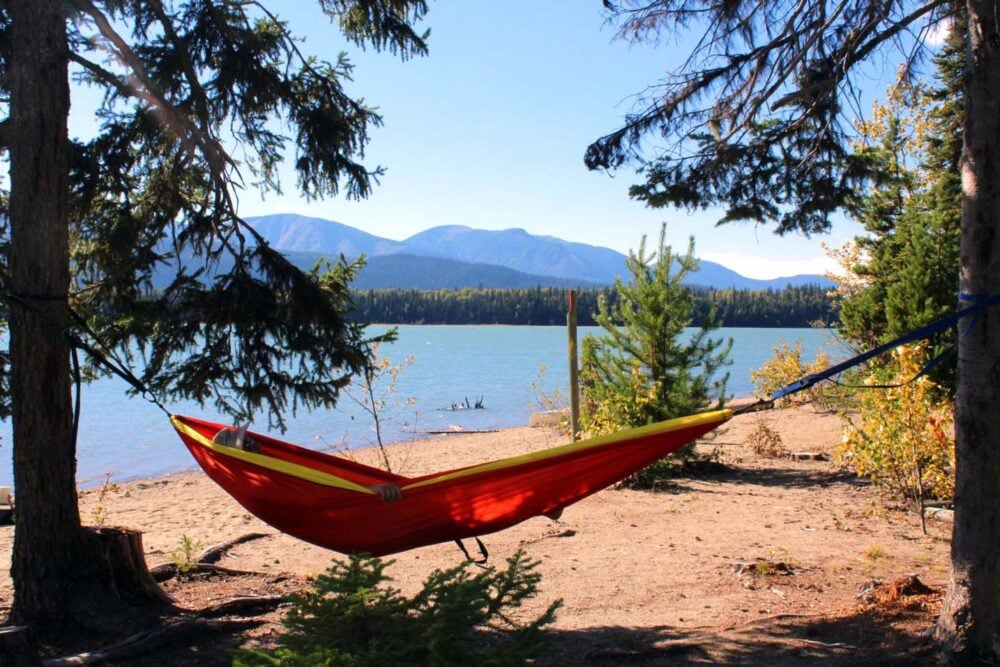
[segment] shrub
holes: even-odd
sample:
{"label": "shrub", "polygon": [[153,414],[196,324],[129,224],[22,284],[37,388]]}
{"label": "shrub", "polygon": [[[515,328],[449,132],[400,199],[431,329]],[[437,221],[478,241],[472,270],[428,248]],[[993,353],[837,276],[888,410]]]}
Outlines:
{"label": "shrub", "polygon": [[451,569],[434,571],[414,598],[404,597],[387,583],[391,580],[384,572],[392,562],[365,556],[352,556],[346,563],[337,561],[314,581],[313,588],[294,597],[292,609],[282,623],[286,628],[273,651],[241,651],[233,664],[249,666],[269,665],[281,667],[394,665],[398,664],[501,665],[523,664],[542,648],[542,628],[552,622],[561,601],[554,602],[536,619],[522,625],[511,619],[510,613],[536,594],[541,575],[536,572],[537,562],[532,562],[519,550],[501,571],[490,567],[471,574],[468,563]]}
{"label": "shrub", "polygon": [[[758,395],[769,396],[776,391],[811,374],[821,371],[830,366],[830,361],[827,355],[821,351],[817,353],[813,361],[807,364],[802,361],[802,342],[797,340],[793,348],[786,340],[772,348],[774,354],[758,369],[751,371],[750,375]],[[826,390],[817,385],[806,390],[784,397],[776,403],[780,407],[813,403],[822,409],[828,409],[830,405]]]}
{"label": "shrub", "polygon": [[558,429],[566,435],[572,435],[571,430],[569,397],[557,387],[547,392],[545,385],[545,379],[548,373],[548,366],[543,363],[539,365],[536,380],[530,384],[535,397],[534,407],[546,412],[553,412],[559,414]]}
{"label": "shrub", "polygon": [[749,446],[755,454],[766,457],[775,458],[783,456],[787,454],[788,450],[784,447],[781,435],[767,424],[763,419],[759,419],[756,423],[755,428],[747,437],[745,444]]}
{"label": "shrub", "polygon": [[864,390],[859,393],[859,415],[849,421],[838,455],[839,460],[854,470],[858,475],[870,478],[883,493],[889,497],[912,502],[923,520],[924,502],[931,499],[950,499],[954,492],[954,412],[951,402],[935,398],[941,394],[938,387],[927,376],[909,382],[918,372],[926,355],[924,346],[914,345],[897,349],[891,363],[881,372],[873,373],[867,380],[868,385],[901,385],[885,389]]}
{"label": "shrub", "polygon": [[[370,357],[362,372],[353,377],[344,391],[344,396],[350,400],[364,415],[370,419],[375,438],[374,442],[385,470],[392,472],[388,449],[384,441],[384,432],[389,425],[397,420],[404,409],[408,409],[416,404],[416,399],[412,397],[401,398],[397,394],[400,375],[405,368],[414,365],[413,356],[407,356],[403,362],[394,364],[391,359],[379,356],[379,343],[374,343],[369,347]],[[413,425],[404,420],[402,426],[404,431]],[[353,420],[355,415],[348,412]],[[414,419],[419,415],[415,412]]]}
{"label": "shrub", "polygon": [[172,561],[180,575],[186,575],[195,569],[197,565],[197,554],[203,546],[201,542],[190,538],[186,535],[182,535],[179,546],[171,553]]}

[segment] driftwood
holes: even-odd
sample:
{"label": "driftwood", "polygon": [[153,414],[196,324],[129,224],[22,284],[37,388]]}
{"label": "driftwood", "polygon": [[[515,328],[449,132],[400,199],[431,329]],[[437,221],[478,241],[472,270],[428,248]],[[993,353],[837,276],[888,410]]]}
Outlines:
{"label": "driftwood", "polygon": [[264,533],[248,533],[234,539],[216,545],[210,546],[201,551],[196,558],[196,562],[200,564],[210,564],[218,562],[224,554],[233,547],[244,543],[263,538],[270,537],[272,534]]}
{"label": "driftwood", "polygon": [[443,430],[427,430],[421,431],[421,433],[431,435],[449,435],[472,434],[479,434],[496,433],[500,431],[497,429],[445,429]]}
{"label": "driftwood", "polygon": [[21,666],[26,667],[33,667],[42,665],[35,645],[31,637],[28,626],[5,626],[0,628],[0,666],[7,667]]}
{"label": "driftwood", "polygon": [[[274,573],[269,573],[253,571],[234,569],[208,563],[193,563],[186,566],[185,574],[200,572],[214,572],[238,576],[249,576],[272,577]],[[181,574],[181,569],[176,563],[164,563],[153,567],[150,571],[152,577],[158,582],[163,582]]]}
{"label": "driftwood", "polygon": [[289,597],[285,595],[272,595],[270,596],[251,596],[234,598],[210,607],[199,610],[197,614],[199,618],[218,618],[223,616],[246,615],[258,615],[273,611],[288,601]]}
{"label": "driftwood", "polygon": [[792,452],[787,455],[791,460],[800,461],[806,460],[823,461],[829,460],[829,456],[821,452]]}
{"label": "driftwood", "polygon": [[464,403],[453,403],[448,409],[452,411],[455,411],[467,409],[485,409],[484,401],[484,397],[482,396],[472,405],[467,397],[464,398]]}
{"label": "driftwood", "polygon": [[[220,558],[234,546],[270,536],[268,533],[247,533],[231,540],[204,548],[195,558],[195,562],[187,565],[186,572],[219,572],[236,575],[251,575],[270,576],[263,573],[230,569],[223,566],[214,565]],[[175,563],[164,563],[153,567],[149,570],[152,577],[156,582],[162,582],[177,576],[180,570],[179,566]]]}
{"label": "driftwood", "polygon": [[923,517],[949,523],[954,523],[954,511],[951,509],[936,507],[925,507],[923,513]]}
{"label": "driftwood", "polygon": [[151,630],[135,634],[117,643],[101,649],[64,657],[49,659],[41,663],[44,667],[66,667],[98,664],[105,662],[129,660],[171,644],[185,641],[189,638],[212,632],[231,632],[259,626],[264,622],[256,619],[228,619],[224,620],[186,619]]}

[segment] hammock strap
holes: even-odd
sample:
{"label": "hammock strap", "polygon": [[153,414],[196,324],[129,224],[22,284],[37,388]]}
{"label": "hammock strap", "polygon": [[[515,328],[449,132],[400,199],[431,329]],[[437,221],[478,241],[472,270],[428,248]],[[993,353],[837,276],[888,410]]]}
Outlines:
{"label": "hammock strap", "polygon": [[[809,388],[816,384],[894,348],[913,342],[926,339],[957,325],[963,317],[972,316],[962,335],[967,335],[979,322],[985,309],[991,306],[1000,305],[1000,295],[978,295],[962,293],[957,296],[960,301],[974,304],[944,316],[929,324],[913,330],[890,341],[817,373],[808,375],[772,393],[766,400],[772,402],[789,395]],[[939,363],[946,354],[950,353],[950,348],[927,363],[912,381],[926,373]]]}
{"label": "hammock strap", "polygon": [[945,358],[951,354],[957,352],[957,344],[950,346],[927,362],[914,376],[902,382],[887,384],[866,384],[862,385],[845,383],[840,382],[836,380],[831,380],[836,386],[851,389],[894,389],[903,387],[911,384],[928,373],[935,367]]}
{"label": "hammock strap", "polygon": [[455,542],[464,555],[467,560],[480,567],[484,567],[489,558],[489,553],[486,547],[479,537],[474,537],[475,541],[480,551],[481,558],[477,560],[472,557],[461,539],[456,539]]}
{"label": "hammock strap", "polygon": [[38,308],[36,303],[59,302],[64,304],[67,313],[80,330],[96,342],[98,346],[107,348],[86,321],[70,306],[68,293],[47,295],[13,292],[0,290],[0,299],[6,300],[11,305],[16,305],[31,311],[34,315],[44,320],[51,326],[65,336],[71,347],[74,380],[76,395],[74,410],[74,440],[78,431],[80,406],[80,390],[82,382],[77,350],[85,352],[94,363],[122,379],[135,389],[139,394],[155,405],[168,416],[172,415],[145,384],[131,372],[127,365],[115,357],[112,351],[103,352],[96,347],[83,341],[81,337],[73,333],[68,326],[58,324]]}
{"label": "hammock strap", "polygon": [[[84,351],[95,363],[123,380],[131,386],[145,399],[156,406],[170,418],[173,414],[159,401],[154,393],[129,369],[127,365],[116,358],[112,352],[105,353],[93,346],[84,342],[79,336],[66,332],[72,346]],[[74,309],[67,307],[69,314],[84,333],[100,344],[100,338],[87,323]]]}
{"label": "hammock strap", "polygon": [[734,416],[748,413],[765,411],[774,408],[774,400],[762,398],[755,402],[732,410]]}

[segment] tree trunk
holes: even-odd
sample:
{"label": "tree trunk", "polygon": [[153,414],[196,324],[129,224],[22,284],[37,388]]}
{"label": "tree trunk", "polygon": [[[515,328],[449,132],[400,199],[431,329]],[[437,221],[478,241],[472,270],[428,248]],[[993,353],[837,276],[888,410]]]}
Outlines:
{"label": "tree trunk", "polygon": [[[69,288],[68,175],[69,146],[66,126],[69,108],[68,51],[64,0],[21,0],[7,4],[11,19],[10,70],[10,227],[10,341],[14,476],[18,505],[11,571],[14,587],[11,621],[30,626],[37,635],[50,636],[69,626],[92,628],[136,619],[119,595],[117,583],[129,579],[121,572],[134,564],[118,563],[94,532],[82,529],[77,504],[69,358],[67,292]],[[113,627],[118,632],[130,626]]]}
{"label": "tree trunk", "polygon": [[[1000,541],[1000,491],[995,484],[1000,477],[1000,411],[995,407],[1000,384],[1000,307],[992,306],[959,327],[959,381],[956,402],[956,486],[951,578],[937,628],[937,637],[949,658],[956,663],[1000,662],[1000,560],[996,554]],[[1000,105],[1000,41],[996,21],[1000,1],[969,0],[969,43],[966,68],[966,112],[961,170],[963,192],[961,266],[962,292],[980,297],[1000,297]]]}
{"label": "tree trunk", "polygon": [[0,628],[0,665],[6,665],[24,667],[41,667],[42,663],[30,634],[30,629],[26,626],[5,626]]}
{"label": "tree trunk", "polygon": [[75,558],[80,524],[75,486],[75,454],[72,443],[69,351],[67,338],[60,330],[66,319],[65,298],[69,285],[67,202],[68,145],[66,123],[69,106],[65,5],[59,0],[11,3],[12,31],[11,54],[11,271],[10,348],[12,368],[14,475],[18,506],[12,565],[15,594],[12,619],[32,626],[59,603],[57,592],[59,573]]}
{"label": "tree trunk", "polygon": [[151,601],[159,601],[171,606],[174,601],[156,582],[148,568],[144,555],[141,532],[124,528],[112,528],[102,527],[91,530],[97,539],[102,557],[105,561],[110,573],[115,595],[124,600],[141,603]]}

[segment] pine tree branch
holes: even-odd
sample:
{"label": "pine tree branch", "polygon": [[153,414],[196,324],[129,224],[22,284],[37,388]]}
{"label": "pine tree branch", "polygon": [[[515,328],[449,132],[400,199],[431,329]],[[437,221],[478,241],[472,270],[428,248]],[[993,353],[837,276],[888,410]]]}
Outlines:
{"label": "pine tree branch", "polygon": [[235,164],[217,140],[209,134],[202,131],[172,105],[152,79],[141,61],[122,36],[115,30],[106,16],[89,0],[71,0],[77,8],[91,18],[100,33],[112,47],[112,52],[137,80],[137,84],[126,84],[131,95],[145,102],[156,117],[181,143],[186,151],[199,153],[205,159],[212,177],[217,186],[216,197],[221,198],[227,211],[236,212],[229,191],[230,177],[226,174],[229,168],[235,169]]}
{"label": "pine tree branch", "polygon": [[108,70],[76,53],[71,51],[69,54],[69,60],[79,65],[89,72],[99,80],[115,89],[121,97],[134,97],[133,89],[131,88],[115,74]]}
{"label": "pine tree branch", "polygon": [[209,116],[207,94],[199,79],[189,55],[189,47],[186,41],[180,38],[174,26],[174,21],[167,15],[161,0],[147,0],[164,31],[164,34],[173,46],[173,50],[181,63],[181,67],[188,84],[200,124],[200,131],[205,135],[211,135],[211,122]]}

